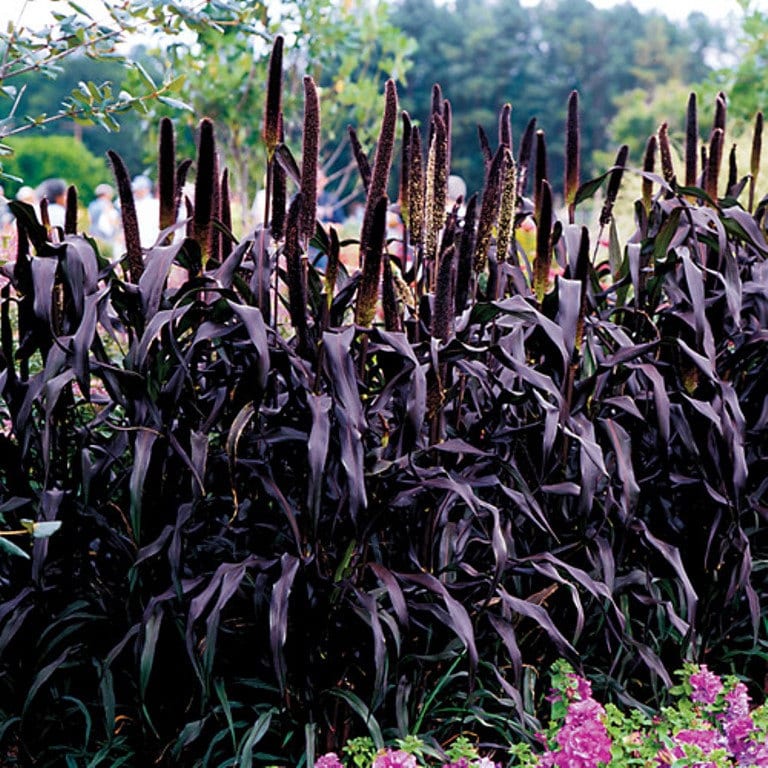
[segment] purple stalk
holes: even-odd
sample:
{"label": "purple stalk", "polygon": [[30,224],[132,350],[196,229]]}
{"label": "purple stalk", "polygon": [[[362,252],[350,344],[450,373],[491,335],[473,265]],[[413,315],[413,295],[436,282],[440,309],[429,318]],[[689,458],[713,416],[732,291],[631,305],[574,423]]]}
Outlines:
{"label": "purple stalk", "polygon": [[698,148],[698,126],[696,94],[691,92],[688,99],[686,122],[685,170],[685,186],[696,186],[697,176]]}

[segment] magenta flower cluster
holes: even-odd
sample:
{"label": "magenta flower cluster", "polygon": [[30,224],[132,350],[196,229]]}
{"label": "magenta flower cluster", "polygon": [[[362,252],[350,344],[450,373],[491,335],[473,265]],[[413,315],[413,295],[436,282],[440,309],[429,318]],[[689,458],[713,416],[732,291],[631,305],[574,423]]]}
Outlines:
{"label": "magenta flower cluster", "polygon": [[722,726],[727,742],[727,748],[736,760],[739,766],[755,766],[759,768],[768,768],[768,744],[765,739],[761,740],[756,728],[750,709],[750,699],[745,685],[739,681],[726,695],[727,709],[722,719]]}
{"label": "magenta flower cluster", "polygon": [[705,704],[711,704],[715,703],[717,696],[723,691],[723,685],[720,677],[709,670],[706,664],[702,664],[697,672],[690,675],[689,682],[692,688],[691,699],[695,702]]}
{"label": "magenta flower cluster", "polygon": [[[552,720],[545,734],[538,734],[544,750],[539,754],[527,744],[511,745],[510,752],[517,758],[510,764],[518,768],[626,768],[627,764],[648,768],[768,768],[768,711],[763,707],[753,710],[746,685],[732,677],[722,679],[705,665],[687,665],[680,674],[684,684],[671,690],[672,694],[690,694],[676,705],[665,708],[652,718],[637,713],[630,717],[611,704],[604,707],[593,696],[590,682],[577,675],[561,660],[553,667]],[[369,768],[421,768],[425,765],[419,740],[411,737],[400,746],[410,746],[411,750],[401,749],[372,750],[362,763],[357,755],[354,763]],[[489,757],[481,757],[468,741],[462,745],[458,739],[448,762],[443,762],[440,768],[503,768]],[[336,753],[328,753],[315,761],[314,768],[346,768]]]}
{"label": "magenta flower cluster", "polygon": [[731,677],[725,681],[705,666],[688,665],[682,674],[688,685],[673,689],[673,693],[690,692],[689,700],[676,707],[668,707],[652,718],[639,720],[628,717],[612,705],[609,712],[593,698],[590,683],[576,675],[563,663],[559,663],[556,677],[558,684],[549,699],[553,704],[553,720],[546,734],[540,736],[545,748],[543,754],[536,754],[528,748],[512,748],[519,760],[514,765],[524,768],[623,768],[629,764],[643,765],[647,768],[669,768],[675,766],[690,768],[768,768],[768,718],[764,712],[756,723],[756,711],[750,710],[750,698],[745,685]]}
{"label": "magenta flower cluster", "polygon": [[343,768],[343,765],[336,753],[330,752],[315,760],[314,767],[317,768]]}
{"label": "magenta flower cluster", "polygon": [[[704,758],[708,759],[718,750],[730,757],[730,765],[754,768],[768,768],[768,745],[763,734],[758,733],[750,708],[750,699],[745,684],[736,682],[724,695],[722,701],[718,703],[718,697],[724,692],[725,687],[720,677],[708,670],[707,665],[702,665],[698,670],[690,675],[691,701],[701,706],[699,712],[702,722],[696,727],[682,729],[674,735],[675,748],[670,752],[673,759],[680,759],[686,756],[685,744],[699,748]],[[714,759],[700,764],[702,768],[715,768]]]}
{"label": "magenta flower cluster", "polygon": [[[373,759],[371,768],[420,768],[420,764],[415,756],[403,750],[386,749],[379,752]],[[487,757],[461,758],[453,762],[443,764],[441,768],[501,768],[501,764],[495,762]],[[314,768],[344,768],[343,764],[336,753],[331,752],[324,755],[315,760]]]}
{"label": "magenta flower cluster", "polygon": [[378,755],[373,762],[373,768],[418,768],[417,758],[413,755],[402,750],[386,750]]}
{"label": "magenta flower cluster", "polygon": [[567,694],[570,699],[564,723],[555,736],[557,748],[548,750],[540,757],[539,765],[543,768],[594,768],[600,763],[608,763],[611,758],[611,741],[604,723],[605,708],[593,698],[589,682],[572,674],[574,686],[567,689]]}

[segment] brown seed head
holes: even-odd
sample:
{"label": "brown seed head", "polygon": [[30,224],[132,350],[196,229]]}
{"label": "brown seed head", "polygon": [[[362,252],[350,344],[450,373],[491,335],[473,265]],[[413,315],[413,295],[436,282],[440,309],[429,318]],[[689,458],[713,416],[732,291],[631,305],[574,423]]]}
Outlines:
{"label": "brown seed head", "polygon": [[669,138],[668,131],[668,125],[665,121],[660,127],[658,131],[658,137],[661,159],[662,173],[663,177],[668,183],[672,183],[675,178],[675,175]]}
{"label": "brown seed head", "polygon": [[320,138],[320,106],[318,93],[314,80],[308,76],[304,76],[304,87],[305,103],[302,150],[301,187],[302,205],[299,223],[299,234],[302,242],[306,245],[314,234],[315,230],[317,214],[317,185]]}
{"label": "brown seed head", "polygon": [[493,226],[497,218],[500,198],[500,185],[504,160],[504,154],[505,148],[501,145],[495,154],[487,175],[481,204],[474,261],[473,269],[476,275],[482,272],[486,267]]}
{"label": "brown seed head", "polygon": [[516,198],[516,170],[511,151],[505,146],[499,215],[497,239],[497,258],[499,263],[506,261],[512,239]]}
{"label": "brown seed head", "polygon": [[423,246],[424,240],[425,186],[420,129],[414,125],[411,135],[409,158],[410,169],[409,174],[409,232],[410,244],[415,247]]}
{"label": "brown seed head", "polygon": [[[158,154],[158,193],[160,213],[159,227],[161,231],[173,225],[176,220],[176,159],[175,135],[172,121],[165,116],[160,122]],[[165,244],[169,244],[172,236],[167,236]]]}
{"label": "brown seed head", "polygon": [[570,95],[568,101],[566,128],[566,139],[565,158],[566,162],[565,177],[565,201],[568,207],[569,223],[575,223],[575,203],[576,195],[579,185],[579,156],[580,152],[579,147],[580,132],[579,127],[578,92],[574,90]]}
{"label": "brown seed head", "polygon": [[279,35],[275,38],[270,58],[267,91],[267,96],[264,117],[264,123],[262,137],[267,148],[268,156],[270,161],[279,142],[279,117],[281,113],[282,69],[283,47],[283,37]]}
{"label": "brown seed head", "polygon": [[[644,154],[643,167],[644,172],[649,173],[654,173],[657,144],[657,140],[655,134],[648,138]],[[643,177],[642,182],[642,197],[644,206],[646,211],[650,211],[652,202],[653,187],[653,183],[651,179]]]}
{"label": "brown seed head", "polygon": [[542,302],[547,289],[551,264],[552,199],[551,187],[548,181],[542,179],[540,194],[541,205],[539,217],[537,221],[536,246],[536,253],[533,263],[533,286],[535,296],[538,302]]}

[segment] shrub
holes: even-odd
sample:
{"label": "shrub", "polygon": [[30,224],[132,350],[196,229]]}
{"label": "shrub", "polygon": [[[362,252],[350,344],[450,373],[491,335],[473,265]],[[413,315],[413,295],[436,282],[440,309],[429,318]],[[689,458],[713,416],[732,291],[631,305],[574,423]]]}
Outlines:
{"label": "shrub", "polygon": [[[359,240],[361,269],[350,273],[339,260],[341,244],[333,227],[307,229],[319,136],[314,85],[308,80],[302,167],[280,139],[281,43],[273,53],[263,133],[269,157],[267,224],[237,242],[229,234],[228,177],[217,168],[213,125],[201,121],[194,196],[185,224],[176,224],[188,162],[176,164],[171,124],[161,125],[159,163],[161,241],[142,252],[127,168],[112,154],[127,242],[122,265],[106,264],[85,235],[47,232],[24,204],[12,204],[22,229],[11,286],[3,287],[0,392],[12,429],[0,437],[0,505],[8,527],[20,517],[63,523],[53,539],[34,541],[29,559],[9,558],[0,563],[1,744],[42,766],[81,759],[195,765],[307,762],[366,732],[378,748],[390,737],[415,734],[434,746],[460,731],[474,731],[487,748],[506,746],[536,727],[540,672],[562,655],[591,675],[599,691],[623,701],[658,702],[685,658],[721,664],[756,682],[764,677],[766,472],[766,203],[732,165],[726,186],[719,176],[725,114],[719,107],[702,170],[697,132],[690,129],[685,174],[672,167],[664,129],[648,146],[635,234],[620,246],[611,213],[628,161],[625,147],[602,178],[580,183],[577,95],[569,100],[564,219],[556,215],[543,135],[531,125],[514,153],[507,109],[501,112],[498,149],[483,135],[485,188],[445,215],[451,110],[436,86],[424,132],[398,111],[395,87],[387,83],[381,133],[372,162],[353,140],[367,199]],[[401,230],[387,232],[388,188],[399,120]],[[604,185],[599,232],[574,224],[576,213]],[[520,248],[516,236],[533,218],[533,252]],[[171,267],[188,271],[180,288],[167,282]],[[285,212],[286,184],[299,190]],[[172,229],[186,226],[186,237],[171,241]]]}
{"label": "shrub", "polygon": [[[28,184],[35,186],[46,179],[54,177],[66,179],[67,183],[75,185],[86,202],[93,200],[95,187],[107,179],[109,171],[105,160],[92,154],[82,142],[72,137],[53,135],[15,137],[10,143],[13,149],[13,154],[3,159],[3,169],[5,173],[22,178]],[[9,193],[14,193],[16,184],[5,182]]]}

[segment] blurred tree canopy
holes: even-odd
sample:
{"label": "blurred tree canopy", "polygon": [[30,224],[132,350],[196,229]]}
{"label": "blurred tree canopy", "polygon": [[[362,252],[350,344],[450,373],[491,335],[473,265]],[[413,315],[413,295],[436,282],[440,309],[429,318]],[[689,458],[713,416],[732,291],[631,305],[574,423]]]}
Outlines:
{"label": "blurred tree canopy", "polygon": [[[72,120],[81,125],[99,125],[108,131],[120,130],[119,117],[132,111],[146,111],[148,103],[158,99],[182,104],[171,97],[182,86],[183,78],[171,78],[147,88],[147,83],[133,93],[118,87],[109,78],[109,64],[116,61],[128,66],[139,66],[121,53],[121,48],[132,35],[151,30],[158,33],[175,34],[208,28],[216,24],[205,10],[191,10],[183,0],[159,3],[154,0],[139,0],[130,4],[103,0],[99,13],[91,15],[76,3],[63,1],[56,5],[57,10],[52,14],[54,22],[32,28],[24,20],[12,21],[0,33],[0,155],[8,155],[12,150],[6,142],[9,138],[31,129],[47,129],[56,124]],[[48,93],[42,103],[27,103],[24,97],[28,86],[45,78],[54,80],[64,72],[65,65],[78,57],[84,57],[100,64],[73,85],[62,81],[54,98]]]}
{"label": "blurred tree canopy", "polygon": [[[235,192],[246,202],[264,177],[265,161],[261,135],[269,53],[274,36],[279,33],[285,36],[283,105],[285,141],[298,157],[301,148],[300,131],[303,112],[303,75],[311,75],[319,86],[325,163],[335,167],[351,158],[346,148],[346,126],[354,124],[363,140],[374,134],[383,108],[382,90],[384,81],[391,76],[402,83],[415,45],[390,22],[386,5],[359,0],[308,0],[280,4],[239,0],[228,3],[227,15],[220,20],[220,28],[201,29],[192,41],[181,40],[146,50],[146,70],[165,81],[183,72],[185,76],[184,98],[193,111],[174,115],[186,128],[181,135],[181,151],[189,155],[197,122],[204,115],[214,120],[222,164],[230,168]],[[151,106],[145,122],[150,130],[161,116],[175,114],[159,101]],[[144,75],[140,72],[132,73],[129,83]]]}
{"label": "blurred tree canopy", "polygon": [[532,115],[545,132],[550,154],[550,176],[557,179],[562,172],[565,111],[569,91],[577,89],[581,97],[582,161],[585,174],[595,171],[593,153],[614,147],[609,127],[621,96],[636,89],[650,95],[655,86],[671,82],[694,83],[705,79],[712,72],[707,53],[723,45],[723,30],[709,23],[703,14],[692,14],[685,25],[676,25],[659,15],[641,13],[629,4],[599,10],[586,0],[553,0],[525,9],[518,0],[503,0],[493,3],[471,0],[453,5],[427,0],[395,0],[392,22],[417,41],[418,47],[404,94],[404,105],[416,117],[427,115],[432,82],[439,81],[454,110],[453,154],[455,171],[466,178],[470,192],[481,187],[483,168],[478,156],[477,124],[494,137],[496,116],[503,103],[512,103],[513,131],[518,137]]}
{"label": "blurred tree canopy", "polygon": [[746,123],[751,123],[757,111],[768,107],[768,16],[765,4],[762,0],[737,0],[743,15],[738,43],[740,51],[735,66],[719,69],[713,79],[713,90],[724,90],[728,97],[729,116],[735,120],[737,130]]}

